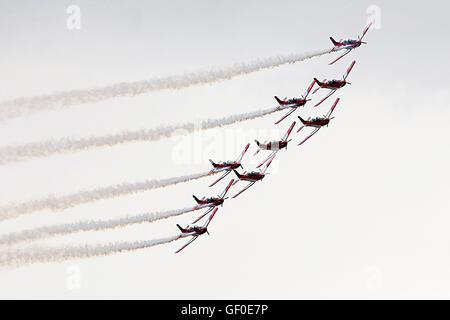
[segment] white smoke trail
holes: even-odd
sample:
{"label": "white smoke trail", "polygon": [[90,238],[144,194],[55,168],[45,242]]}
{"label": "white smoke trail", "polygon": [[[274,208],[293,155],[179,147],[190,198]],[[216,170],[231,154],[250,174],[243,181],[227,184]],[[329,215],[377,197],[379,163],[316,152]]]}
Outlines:
{"label": "white smoke trail", "polygon": [[187,213],[200,209],[196,206],[186,208],[161,212],[145,213],[137,215],[105,220],[91,220],[72,223],[46,226],[24,230],[3,235],[0,236],[0,244],[12,245],[13,244],[24,241],[28,241],[42,238],[73,233],[83,231],[89,231],[111,229],[119,227],[123,227],[128,225],[147,222],[153,222]]}
{"label": "white smoke trail", "polygon": [[10,204],[0,207],[0,220],[13,218],[26,213],[49,209],[55,211],[59,211],[82,204],[99,200],[111,198],[144,191],[153,189],[166,187],[172,185],[197,179],[208,176],[211,172],[207,172],[159,180],[149,180],[133,183],[125,183],[104,187],[78,192],[58,197],[51,195],[42,198],[14,204]]}
{"label": "white smoke trail", "polygon": [[155,141],[177,135],[182,135],[191,133],[197,130],[214,128],[232,124],[238,122],[258,118],[280,110],[272,107],[272,108],[234,115],[216,119],[209,119],[199,122],[195,122],[163,126],[153,129],[143,129],[135,131],[127,131],[115,134],[82,138],[75,138],[67,137],[55,140],[49,140],[42,142],[32,143],[16,146],[7,146],[0,149],[0,164],[6,164],[11,162],[15,162],[37,157],[45,157],[57,154],[79,151],[97,147],[112,146],[129,142],[144,141]]}
{"label": "white smoke trail", "polygon": [[10,118],[23,116],[28,114],[50,109],[65,108],[77,104],[92,103],[102,101],[121,96],[134,96],[150,92],[171,89],[180,89],[196,85],[211,83],[231,79],[237,76],[259,71],[265,69],[277,67],[284,64],[299,62],[310,58],[323,55],[330,52],[330,49],[313,52],[280,56],[276,56],[245,63],[238,63],[231,66],[205,71],[186,73],[182,75],[178,75],[163,77],[140,81],[125,83],[120,83],[109,86],[90,89],[78,90],[63,92],[58,92],[48,95],[17,98],[9,101],[0,102],[0,120],[4,120]]}
{"label": "white smoke trail", "polygon": [[42,247],[36,246],[21,248],[9,248],[0,252],[0,265],[2,266],[17,267],[32,263],[41,262],[50,262],[55,261],[59,262],[74,258],[88,258],[98,256],[104,256],[119,252],[128,251],[132,251],[140,249],[152,247],[157,245],[169,243],[178,239],[177,235],[159,239],[139,241],[126,241],[103,244],[97,244],[74,246],[53,247],[49,246]]}

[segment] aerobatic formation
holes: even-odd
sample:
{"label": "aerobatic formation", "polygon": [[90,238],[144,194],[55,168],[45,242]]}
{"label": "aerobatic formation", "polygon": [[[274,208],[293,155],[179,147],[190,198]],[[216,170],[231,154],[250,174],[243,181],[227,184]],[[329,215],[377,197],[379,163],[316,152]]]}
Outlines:
{"label": "aerobatic formation", "polygon": [[[246,183],[242,189],[234,194],[231,199],[236,198],[259,181],[265,180],[267,170],[280,150],[288,148],[289,142],[295,139],[295,135],[299,136],[299,147],[324,127],[335,117],[331,117],[340,99],[337,98],[322,117],[306,118],[298,117],[300,123],[296,131],[296,121],[291,122],[284,135],[278,140],[261,142],[255,139],[257,150],[253,156],[261,152],[268,155],[252,172],[244,168],[243,159],[251,144],[247,143],[236,159],[231,161],[216,162],[210,159],[213,169],[200,174],[168,179],[161,181],[148,181],[144,184],[129,185],[125,184],[124,190],[117,186],[77,193],[58,199],[50,197],[42,200],[36,200],[14,206],[0,208],[0,219],[11,218],[23,213],[52,208],[60,210],[69,207],[91,201],[113,197],[132,192],[167,186],[220,173],[219,177],[208,186],[213,187],[231,173],[233,177],[227,183],[221,194],[216,196],[198,198],[193,195],[196,204],[192,207],[164,212],[147,213],[119,219],[96,221],[83,221],[76,223],[61,225],[47,226],[21,231],[0,236],[0,244],[12,245],[17,242],[36,239],[69,233],[120,227],[133,223],[149,222],[167,218],[194,211],[205,209],[192,223],[183,228],[177,224],[180,234],[166,239],[150,240],[144,243],[117,243],[96,246],[55,248],[47,247],[13,250],[9,247],[6,251],[0,250],[0,264],[13,265],[36,262],[58,261],[70,258],[87,257],[110,254],[116,252],[126,250],[134,250],[174,241],[187,237],[191,237],[175,254],[181,251],[193,242],[200,236],[208,232],[208,227],[219,208],[226,204],[227,194],[235,185],[242,181]],[[314,77],[312,82],[300,98],[282,99],[274,97],[279,105],[256,116],[267,115],[278,111],[289,110],[282,118],[274,123],[278,125],[301,107],[305,108],[309,101],[308,96],[314,96],[321,89],[329,90],[328,94],[315,104],[314,108],[319,106],[339,89],[350,83],[346,80],[357,61],[352,61],[341,79],[325,80],[321,81]],[[336,41],[331,37],[334,47],[327,53],[331,53],[341,50],[347,51],[329,64],[331,65],[365,42],[361,41],[371,26],[370,23],[364,30],[362,36],[355,40]],[[302,130],[309,127],[313,130],[304,135]],[[206,221],[202,224],[197,224],[202,220]]]}
{"label": "aerobatic formation", "polygon": [[[209,187],[212,186],[229,174],[233,170],[239,180],[232,179],[227,187],[219,197],[211,198],[203,200],[210,208],[190,225],[185,228],[178,226],[182,233],[179,237],[193,236],[190,240],[175,252],[177,253],[184,249],[201,235],[208,232],[207,227],[218,210],[217,206],[224,204],[224,197],[229,188],[241,180],[249,183],[231,198],[235,198],[259,181],[263,180],[266,175],[266,171],[279,151],[284,148],[287,149],[288,144],[292,139],[287,140],[296,124],[295,120],[289,128],[283,137],[279,140],[261,143],[257,139],[255,142],[258,148],[254,155],[258,154],[261,150],[267,150],[271,151],[270,155],[256,167],[257,171],[239,173],[237,169],[242,167],[241,161],[249,146],[247,145],[236,161],[228,162],[217,164],[210,160],[214,167],[213,171],[225,170],[224,174]],[[276,110],[290,109],[284,116],[274,124],[278,124],[285,119],[300,107],[304,107],[310,99],[306,99],[315,85],[318,87],[311,93],[314,94],[320,89],[330,89],[329,93],[317,103],[313,107],[317,107],[333,94],[339,89],[350,83],[346,80],[357,61],[353,61],[341,79],[319,81],[316,77],[314,79],[305,92],[300,98],[283,99],[274,96],[279,105]],[[305,137],[298,145],[299,146],[303,144],[323,127],[328,125],[332,118],[331,115],[340,99],[337,98],[327,113],[322,117],[309,118],[305,120],[299,116],[298,117],[302,124],[297,131],[298,134],[304,127],[313,127],[312,132]],[[345,53],[330,63],[333,64],[354,49],[365,43],[361,40],[367,32],[371,25],[371,22],[364,30],[362,36],[357,40],[335,41],[331,36],[330,38],[335,46],[330,52],[346,49]],[[195,224],[215,208],[204,224],[200,226]],[[195,198],[200,205],[203,202]]]}

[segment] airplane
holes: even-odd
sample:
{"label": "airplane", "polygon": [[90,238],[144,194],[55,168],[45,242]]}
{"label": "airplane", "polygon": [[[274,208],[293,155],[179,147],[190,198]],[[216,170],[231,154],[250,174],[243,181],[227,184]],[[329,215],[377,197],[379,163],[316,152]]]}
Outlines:
{"label": "airplane", "polygon": [[227,161],[223,162],[215,163],[211,159],[209,160],[213,166],[215,168],[210,171],[210,175],[211,174],[219,172],[224,171],[226,172],[209,186],[210,187],[211,187],[224,178],[232,171],[230,170],[236,169],[240,166],[242,169],[241,161],[244,155],[248,149],[250,145],[250,143],[248,143],[241,154],[239,156],[235,161]]}
{"label": "airplane", "polygon": [[[233,170],[239,179],[239,180],[248,181],[249,183],[248,185],[231,198],[235,198],[243,192],[249,188],[256,182],[261,180],[265,177],[266,173],[265,173],[267,169],[273,160],[276,155],[277,154],[273,154],[267,163],[264,169],[264,170],[248,172],[249,173],[245,172],[243,174],[239,174],[236,170]],[[237,181],[233,182],[237,184]]]}
{"label": "airplane", "polygon": [[341,88],[347,84],[351,84],[352,83],[346,81],[346,79],[356,62],[357,61],[353,61],[347,70],[342,80],[334,80],[326,81],[326,79],[324,79],[321,83],[318,79],[314,78],[315,82],[319,85],[319,88],[315,89],[313,92],[313,94],[317,92],[320,88],[330,89],[332,91],[314,106],[315,108],[319,105],[329,97],[336,92],[337,89]]}
{"label": "airplane", "polygon": [[[213,197],[198,199],[194,194],[193,197],[197,203],[197,207],[193,207],[197,210],[202,208],[209,207],[209,208],[201,217],[205,216],[207,214],[212,211],[215,207],[222,205],[223,205],[225,199],[228,199],[224,197],[235,180],[233,178],[224,190],[221,195],[216,196],[218,197]],[[202,218],[197,219],[194,223],[201,219]]]}
{"label": "airplane", "polygon": [[372,24],[372,21],[364,30],[362,35],[360,38],[358,35],[358,40],[354,40],[350,39],[344,41],[340,40],[341,41],[335,41],[331,36],[330,39],[335,47],[329,52],[346,49],[346,52],[333,61],[328,64],[331,65],[349,53],[349,52],[358,47],[362,44],[366,44],[366,42],[361,41]]}
{"label": "airplane", "polygon": [[327,114],[322,117],[318,117],[314,118],[313,119],[309,118],[306,120],[302,119],[299,115],[298,117],[303,124],[303,126],[299,128],[297,132],[301,130],[305,127],[312,127],[314,128],[313,132],[302,141],[298,144],[299,146],[309,139],[309,138],[322,128],[324,126],[328,126],[330,120],[334,118],[334,117],[330,118],[331,115],[340,99],[338,97],[329,111]]}
{"label": "airplane", "polygon": [[288,144],[292,139],[288,140],[288,138],[296,123],[295,121],[294,121],[284,136],[278,141],[265,142],[262,144],[256,140],[255,141],[257,145],[260,148],[255,152],[254,156],[255,155],[261,150],[273,150],[271,154],[261,163],[256,167],[258,168],[261,166],[272,157],[275,153],[284,148],[287,150],[287,146]]}
{"label": "airplane", "polygon": [[[207,229],[208,226],[218,209],[219,208],[215,208],[215,209],[210,216],[203,226],[195,226],[197,225],[192,226],[188,225],[186,228],[182,228],[181,226],[177,224],[177,227],[180,229],[181,233],[176,240],[177,240],[184,237],[192,236],[192,237],[188,242],[175,252],[176,253],[180,252],[182,250],[190,244],[195,240],[201,235],[205,233],[209,233]],[[196,223],[197,220],[192,223]]]}
{"label": "airplane", "polygon": [[315,83],[315,81],[313,81],[306,91],[301,97],[302,98],[295,98],[289,99],[285,98],[284,100],[279,99],[276,95],[275,98],[279,104],[278,110],[279,109],[291,108],[292,109],[274,124],[277,124],[279,123],[283,120],[296,110],[296,108],[300,107],[305,105],[307,101],[309,101],[312,99],[307,99],[308,95]]}

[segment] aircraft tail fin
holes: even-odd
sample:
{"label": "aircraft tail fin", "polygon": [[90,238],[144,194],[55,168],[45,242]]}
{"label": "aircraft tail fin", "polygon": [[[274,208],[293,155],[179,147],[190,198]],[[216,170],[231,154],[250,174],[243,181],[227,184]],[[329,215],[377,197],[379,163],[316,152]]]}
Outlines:
{"label": "aircraft tail fin", "polygon": [[216,163],[214,163],[214,161],[210,159],[209,158],[210,163],[214,166],[212,167],[216,167]]}
{"label": "aircraft tail fin", "polygon": [[202,203],[201,202],[201,200],[199,200],[194,194],[193,197],[198,204]]}
{"label": "aircraft tail fin", "polygon": [[274,96],[274,97],[279,104],[281,104],[283,101],[276,96]]}
{"label": "aircraft tail fin", "polygon": [[335,41],[331,36],[330,39],[335,46],[337,46],[339,43]]}
{"label": "aircraft tail fin", "polygon": [[303,124],[305,124],[305,120],[303,119],[299,116],[298,117]]}
{"label": "aircraft tail fin", "polygon": [[254,154],[254,156],[260,152],[261,148],[261,143],[257,140],[256,139],[254,140],[258,147],[258,148]]}
{"label": "aircraft tail fin", "polygon": [[183,228],[178,224],[175,225],[181,230],[179,231],[183,232],[186,230]]}

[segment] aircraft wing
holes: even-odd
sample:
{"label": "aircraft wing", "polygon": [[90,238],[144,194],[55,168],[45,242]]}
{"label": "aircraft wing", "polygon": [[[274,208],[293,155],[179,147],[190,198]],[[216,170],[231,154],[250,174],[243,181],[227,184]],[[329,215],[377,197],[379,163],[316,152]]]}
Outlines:
{"label": "aircraft wing", "polygon": [[248,149],[250,145],[250,143],[248,143],[241,154],[239,156],[236,160],[236,162],[240,162],[242,159],[244,155]]}
{"label": "aircraft wing", "polygon": [[232,197],[233,198],[235,198],[249,188],[256,182],[254,181],[251,182],[244,188]]}
{"label": "aircraft wing", "polygon": [[226,194],[233,183],[234,181],[234,180],[233,178],[224,190],[220,196],[220,198],[223,198]]}
{"label": "aircraft wing", "polygon": [[314,79],[303,96],[304,99],[306,99],[313,87],[315,83],[315,81]]}
{"label": "aircraft wing", "polygon": [[203,226],[204,227],[208,227],[209,224],[216,213],[218,209],[219,208],[215,208],[215,209],[208,219]]}
{"label": "aircraft wing", "polygon": [[296,110],[296,107],[294,107],[280,119],[274,124],[278,124],[279,123],[291,114]]}
{"label": "aircraft wing", "polygon": [[341,98],[337,98],[333,105],[326,115],[327,118],[329,118],[334,110],[336,106],[340,99]]}
{"label": "aircraft wing", "polygon": [[221,176],[215,181],[210,185],[208,186],[211,187],[213,186],[227,176],[231,171],[232,170],[227,170],[227,172],[226,170],[222,176]]}
{"label": "aircraft wing", "polygon": [[347,70],[346,74],[344,76],[344,81],[348,76],[349,74],[356,62],[355,59],[351,64]]}
{"label": "aircraft wing", "polygon": [[296,123],[295,120],[291,125],[290,127],[286,133],[282,138],[281,141],[287,141],[288,138]]}
{"label": "aircraft wing", "polygon": [[372,22],[370,22],[368,26],[365,28],[361,37],[360,39],[361,41],[369,29],[372,24]]}
{"label": "aircraft wing", "polygon": [[319,131],[320,127],[316,128],[315,128],[312,133],[308,136],[302,141],[297,145],[299,146],[305,142],[317,132]]}
{"label": "aircraft wing", "polygon": [[269,160],[264,168],[262,172],[265,173],[268,167],[269,167],[276,155],[276,153],[274,153],[269,159]]}
{"label": "aircraft wing", "polygon": [[351,51],[352,51],[353,48],[349,49],[347,49],[347,51],[336,59],[329,63],[329,65],[332,65],[333,64],[349,53]]}
{"label": "aircraft wing", "polygon": [[204,211],[206,212],[201,215],[201,216],[191,223],[191,224],[195,224],[196,223],[209,213],[214,209],[219,209],[216,207],[209,207],[208,210]]}
{"label": "aircraft wing", "polygon": [[265,163],[278,151],[280,150],[274,150],[276,151],[272,151],[272,153],[262,162],[255,168],[258,168],[260,167]]}
{"label": "aircraft wing", "polygon": [[317,103],[315,103],[317,104],[313,106],[316,107],[326,100],[329,97],[336,92],[336,89],[333,89],[330,93],[321,100]]}
{"label": "aircraft wing", "polygon": [[192,237],[188,242],[175,252],[176,253],[180,252],[182,250],[190,244],[199,237],[197,236],[199,235],[195,235],[194,237],[193,235],[193,239]]}

